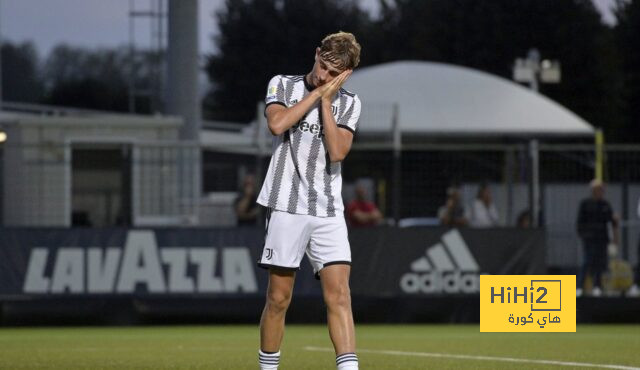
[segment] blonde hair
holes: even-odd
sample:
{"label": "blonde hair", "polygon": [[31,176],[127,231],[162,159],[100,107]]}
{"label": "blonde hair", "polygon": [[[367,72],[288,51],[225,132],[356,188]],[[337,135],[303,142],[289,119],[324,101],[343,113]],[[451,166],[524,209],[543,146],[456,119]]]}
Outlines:
{"label": "blonde hair", "polygon": [[332,64],[337,68],[344,69],[353,69],[359,64],[361,47],[353,34],[340,31],[340,32],[328,35],[322,41],[320,47],[319,55],[323,60]]}

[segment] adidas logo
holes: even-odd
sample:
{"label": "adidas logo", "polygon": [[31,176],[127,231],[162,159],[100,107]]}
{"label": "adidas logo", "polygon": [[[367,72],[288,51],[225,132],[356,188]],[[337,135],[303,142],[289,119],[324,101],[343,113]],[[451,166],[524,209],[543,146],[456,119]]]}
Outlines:
{"label": "adidas logo", "polygon": [[403,292],[411,294],[424,293],[428,294],[441,293],[479,293],[479,267],[468,247],[458,230],[453,229],[442,236],[442,242],[427,248],[425,255],[411,263],[411,272],[405,273],[400,280],[400,286]]}

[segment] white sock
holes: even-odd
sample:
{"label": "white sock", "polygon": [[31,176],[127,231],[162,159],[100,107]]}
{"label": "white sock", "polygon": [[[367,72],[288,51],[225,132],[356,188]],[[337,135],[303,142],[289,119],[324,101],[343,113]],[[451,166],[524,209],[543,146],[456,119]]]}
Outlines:
{"label": "white sock", "polygon": [[343,354],[336,356],[336,362],[337,370],[358,370],[358,359],[356,353],[343,353]]}
{"label": "white sock", "polygon": [[278,368],[280,357],[280,351],[273,353],[266,353],[259,349],[259,364],[261,370],[274,370]]}

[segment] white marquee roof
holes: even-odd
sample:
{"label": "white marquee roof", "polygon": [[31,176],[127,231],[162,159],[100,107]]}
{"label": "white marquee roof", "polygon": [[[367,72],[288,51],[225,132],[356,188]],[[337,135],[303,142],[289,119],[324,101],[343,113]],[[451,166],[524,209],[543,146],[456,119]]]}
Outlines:
{"label": "white marquee roof", "polygon": [[358,132],[365,134],[385,133],[391,131],[392,104],[398,103],[398,123],[403,134],[435,136],[557,136],[586,136],[594,134],[594,127],[566,108],[544,96],[511,81],[480,71],[458,66],[420,61],[400,61],[357,69],[344,86],[347,90],[357,93],[362,102],[362,112]]}

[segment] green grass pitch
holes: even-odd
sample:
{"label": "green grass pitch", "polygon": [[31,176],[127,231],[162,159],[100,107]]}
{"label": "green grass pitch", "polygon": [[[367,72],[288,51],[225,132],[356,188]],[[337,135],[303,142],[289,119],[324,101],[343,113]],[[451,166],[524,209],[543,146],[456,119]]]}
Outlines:
{"label": "green grass pitch", "polygon": [[[356,329],[361,369],[534,369],[583,368],[589,363],[591,368],[612,368],[625,369],[640,368],[640,325],[579,325],[576,333],[480,333],[478,325],[358,325]],[[257,369],[258,326],[237,325],[199,326],[16,328],[0,328],[0,369]],[[289,325],[286,330],[283,346],[280,369],[335,369],[334,358],[326,327],[318,325]]]}

